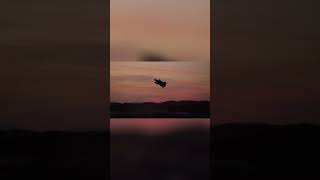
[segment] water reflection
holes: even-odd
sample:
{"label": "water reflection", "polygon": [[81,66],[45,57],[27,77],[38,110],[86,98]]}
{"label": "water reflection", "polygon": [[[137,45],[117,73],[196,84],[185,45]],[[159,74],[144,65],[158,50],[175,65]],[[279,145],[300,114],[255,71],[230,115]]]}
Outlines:
{"label": "water reflection", "polygon": [[160,179],[200,179],[205,180],[210,178],[210,157],[209,159],[210,142],[209,127],[210,123],[209,119],[111,119],[111,137],[110,142],[111,148],[111,180],[137,179],[141,180]]}
{"label": "water reflection", "polygon": [[183,129],[192,129],[205,128],[209,128],[210,124],[210,119],[202,118],[113,118],[115,119],[111,119],[110,123],[111,131],[114,133],[118,133],[130,131],[131,132],[149,133],[153,134],[160,133],[165,133],[176,130]]}

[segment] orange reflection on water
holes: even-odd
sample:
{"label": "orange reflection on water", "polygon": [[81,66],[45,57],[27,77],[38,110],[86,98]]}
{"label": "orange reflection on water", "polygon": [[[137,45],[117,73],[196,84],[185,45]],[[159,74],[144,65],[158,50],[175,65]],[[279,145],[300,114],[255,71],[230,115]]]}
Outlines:
{"label": "orange reflection on water", "polygon": [[137,132],[146,133],[150,134],[163,133],[177,129],[196,128],[209,128],[210,126],[210,119],[202,118],[122,118],[115,118],[110,120],[110,127],[112,132]]}

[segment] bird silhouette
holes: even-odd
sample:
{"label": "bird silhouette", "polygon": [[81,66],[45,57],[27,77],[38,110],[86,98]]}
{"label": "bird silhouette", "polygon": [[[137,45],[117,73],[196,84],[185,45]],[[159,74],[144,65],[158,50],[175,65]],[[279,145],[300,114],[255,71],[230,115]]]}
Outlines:
{"label": "bird silhouette", "polygon": [[158,79],[154,79],[154,83],[159,85],[163,88],[167,86],[166,85],[167,83],[163,81],[159,80],[161,79],[156,80]]}

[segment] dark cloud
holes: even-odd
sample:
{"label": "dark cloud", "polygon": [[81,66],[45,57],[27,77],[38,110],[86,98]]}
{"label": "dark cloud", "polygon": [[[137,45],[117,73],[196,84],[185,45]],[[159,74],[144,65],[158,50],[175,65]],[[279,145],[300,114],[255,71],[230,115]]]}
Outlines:
{"label": "dark cloud", "polygon": [[149,52],[147,53],[143,53],[140,60],[146,62],[168,62],[175,61],[177,60],[171,59],[169,58],[162,55],[161,55],[154,53]]}

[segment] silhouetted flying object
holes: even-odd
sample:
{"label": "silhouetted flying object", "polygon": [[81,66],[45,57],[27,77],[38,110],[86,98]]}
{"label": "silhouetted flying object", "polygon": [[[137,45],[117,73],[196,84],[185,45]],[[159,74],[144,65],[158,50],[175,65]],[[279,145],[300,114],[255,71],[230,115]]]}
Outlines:
{"label": "silhouetted flying object", "polygon": [[154,83],[160,85],[163,89],[166,85],[166,82],[159,80],[161,79],[156,80],[158,79],[154,79]]}

